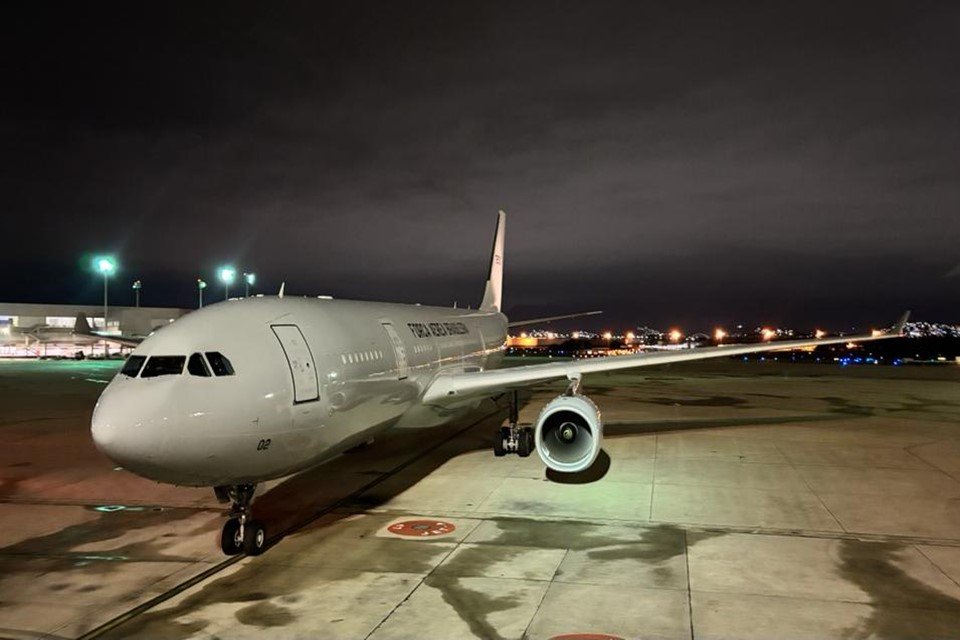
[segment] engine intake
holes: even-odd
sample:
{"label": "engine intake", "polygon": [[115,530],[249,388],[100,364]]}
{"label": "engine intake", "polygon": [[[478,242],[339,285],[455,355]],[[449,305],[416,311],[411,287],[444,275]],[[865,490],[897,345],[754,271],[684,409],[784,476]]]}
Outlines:
{"label": "engine intake", "polygon": [[588,397],[580,395],[561,395],[549,402],[541,412],[535,427],[535,437],[536,449],[544,463],[551,469],[558,472],[573,473],[590,468],[599,454],[602,441],[602,422],[599,409]]}

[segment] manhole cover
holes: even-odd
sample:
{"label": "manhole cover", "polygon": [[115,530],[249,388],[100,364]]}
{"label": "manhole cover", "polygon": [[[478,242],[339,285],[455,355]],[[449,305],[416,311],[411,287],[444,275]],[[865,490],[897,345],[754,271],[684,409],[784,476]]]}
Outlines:
{"label": "manhole cover", "polygon": [[454,531],[456,527],[452,523],[436,520],[410,520],[394,523],[388,527],[388,531],[396,535],[416,537],[427,537],[448,534]]}
{"label": "manhole cover", "polygon": [[571,633],[554,636],[549,640],[624,640],[622,637],[608,634],[598,633]]}

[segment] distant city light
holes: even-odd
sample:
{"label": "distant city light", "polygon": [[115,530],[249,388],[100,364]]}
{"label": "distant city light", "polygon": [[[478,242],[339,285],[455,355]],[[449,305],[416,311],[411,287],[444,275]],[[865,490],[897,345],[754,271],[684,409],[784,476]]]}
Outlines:
{"label": "distant city light", "polygon": [[682,332],[678,329],[671,329],[668,335],[671,342],[679,342],[683,336]]}
{"label": "distant city light", "polygon": [[626,337],[627,340],[632,341],[636,338],[635,333],[633,332],[627,332]]}
{"label": "distant city light", "polygon": [[604,340],[611,340],[613,336],[611,332],[607,331],[608,332],[604,332],[603,335]]}
{"label": "distant city light", "polygon": [[884,334],[881,330],[872,330],[871,332],[871,336],[874,337],[878,337]]}
{"label": "distant city light", "polygon": [[771,340],[778,334],[773,329],[767,328],[763,328],[761,331],[762,339],[766,341]]}
{"label": "distant city light", "polygon": [[716,328],[714,333],[714,337],[717,342],[722,341],[728,334],[721,328]]}
{"label": "distant city light", "polygon": [[820,339],[826,336],[826,332],[824,330],[818,329],[815,332],[815,338]]}

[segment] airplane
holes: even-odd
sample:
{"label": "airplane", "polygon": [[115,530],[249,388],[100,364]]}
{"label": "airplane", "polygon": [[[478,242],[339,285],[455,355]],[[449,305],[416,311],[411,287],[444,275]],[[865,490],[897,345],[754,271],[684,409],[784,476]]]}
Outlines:
{"label": "airplane", "polygon": [[[101,394],[92,415],[91,434],[97,448],[120,466],[144,477],[172,485],[212,487],[221,503],[230,503],[229,516],[221,531],[220,544],[224,554],[258,555],[267,548],[266,528],[252,517],[251,505],[257,483],[304,471],[368,441],[387,429],[437,426],[475,409],[485,399],[507,396],[510,415],[493,440],[494,454],[528,456],[535,450],[548,468],[558,473],[574,473],[590,468],[599,454],[604,430],[599,407],[580,390],[584,375],[669,363],[901,336],[909,311],[891,330],[863,335],[720,346],[501,368],[509,323],[502,310],[505,214],[499,212],[488,275],[481,304],[475,309],[283,296],[250,297],[220,302],[190,313],[143,340]],[[533,427],[518,424],[517,389],[553,381],[566,381],[567,390],[546,404]]]}
{"label": "airplane", "polygon": [[78,347],[100,345],[107,343],[122,347],[136,347],[143,339],[139,337],[107,334],[93,331],[85,313],[79,312],[76,317],[72,328],[40,324],[27,327],[18,327],[5,324],[0,327],[0,343],[22,344],[24,349],[29,350],[33,349],[35,345],[70,345]]}

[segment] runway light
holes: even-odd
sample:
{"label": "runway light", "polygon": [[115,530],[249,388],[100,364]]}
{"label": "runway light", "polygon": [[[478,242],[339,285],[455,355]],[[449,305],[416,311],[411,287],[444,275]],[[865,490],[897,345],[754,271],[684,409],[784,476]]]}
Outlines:
{"label": "runway light", "polygon": [[815,338],[820,339],[826,336],[826,332],[818,328],[815,332]]}
{"label": "runway light", "polygon": [[683,336],[682,332],[678,329],[672,329],[669,333],[669,338],[671,342],[679,342]]}
{"label": "runway light", "polygon": [[727,338],[727,333],[721,328],[716,328],[714,333],[714,337],[717,342],[722,341],[726,336]]}
{"label": "runway light", "polygon": [[771,340],[776,336],[776,332],[774,330],[767,328],[763,328],[761,332],[762,338],[765,342]]}

